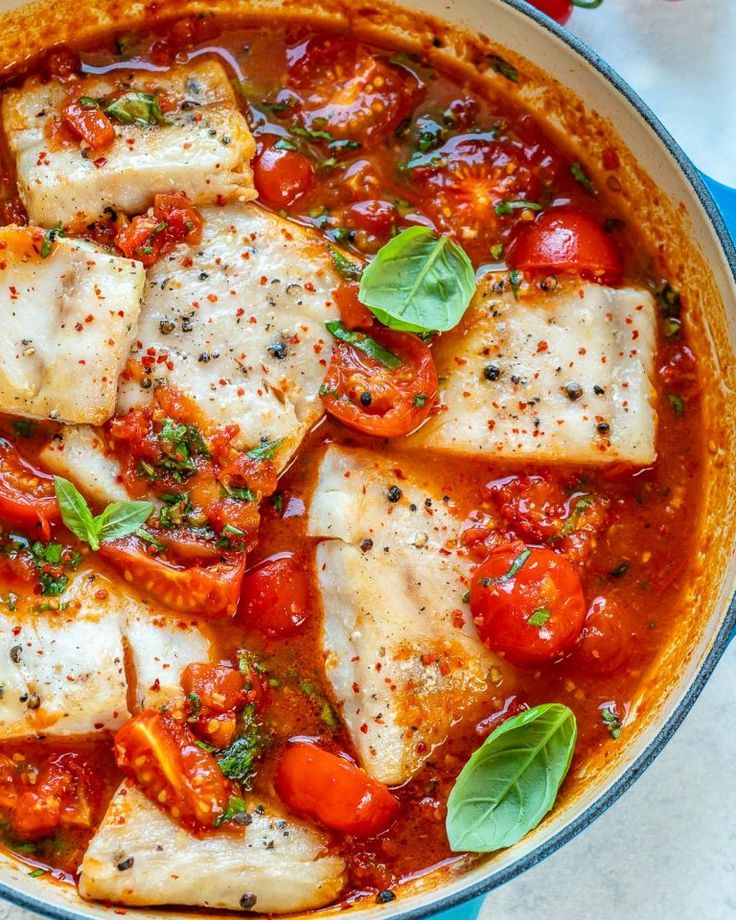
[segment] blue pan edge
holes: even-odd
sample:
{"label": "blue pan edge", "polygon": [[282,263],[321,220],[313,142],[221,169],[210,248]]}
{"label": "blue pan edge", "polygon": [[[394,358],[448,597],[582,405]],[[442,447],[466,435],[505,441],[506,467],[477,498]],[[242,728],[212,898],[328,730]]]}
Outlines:
{"label": "blue pan edge", "polygon": [[[602,814],[644,773],[670,740],[696,701],[732,638],[736,636],[736,596],[732,599],[718,634],[699,671],[680,702],[654,739],[619,780],[583,813],[557,834],[531,852],[488,879],[477,882],[454,894],[439,898],[434,903],[395,914],[401,920],[418,920],[435,914],[443,920],[475,920],[481,908],[483,896],[540,863],[591,824]],[[590,64],[621,94],[646,122],[665,146],[691,185],[719,239],[724,254],[736,285],[736,245],[728,230],[736,234],[736,191],[701,174],[653,112],[616,71],[583,41],[522,0],[501,0],[507,5],[531,19],[561,40]],[[9,903],[52,920],[80,920],[80,913],[54,906],[0,883],[0,897]],[[714,196],[718,196],[723,212],[719,208]]]}

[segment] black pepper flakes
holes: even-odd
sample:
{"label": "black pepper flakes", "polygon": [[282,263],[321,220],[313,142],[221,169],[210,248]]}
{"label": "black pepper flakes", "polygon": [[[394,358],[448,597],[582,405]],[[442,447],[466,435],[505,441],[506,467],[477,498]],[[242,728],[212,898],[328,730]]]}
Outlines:
{"label": "black pepper flakes", "polygon": [[22,656],[22,646],[16,645],[10,649],[9,655],[11,662],[16,663],[20,663]]}
{"label": "black pepper flakes", "polygon": [[376,902],[380,904],[389,903],[396,899],[396,895],[390,890],[385,890],[378,893],[376,897]]}
{"label": "black pepper flakes", "polygon": [[130,857],[117,864],[118,871],[124,871],[128,870],[132,868],[134,864],[134,857]]}
{"label": "black pepper flakes", "polygon": [[401,499],[402,495],[402,490],[398,486],[394,485],[388,489],[387,496],[389,502],[393,503],[397,503]]}
{"label": "black pepper flakes", "polygon": [[583,388],[579,383],[571,382],[566,384],[564,388],[565,395],[572,401],[576,401],[582,397],[583,393]]}
{"label": "black pepper flakes", "polygon": [[360,399],[361,405],[365,407],[369,407],[372,403],[372,397],[370,393],[366,391],[361,394]]}
{"label": "black pepper flakes", "polygon": [[363,553],[370,551],[373,547],[374,544],[372,538],[366,538],[360,543],[360,548]]}
{"label": "black pepper flakes", "polygon": [[159,322],[159,329],[162,335],[167,335],[174,331],[176,327],[174,322],[170,320],[166,319]]}
{"label": "black pepper flakes", "polygon": [[609,423],[605,422],[601,422],[596,425],[596,430],[601,434],[608,434],[610,431],[610,427]]}
{"label": "black pepper flakes", "polygon": [[245,893],[241,898],[239,903],[241,908],[245,910],[250,910],[255,906],[257,899],[256,895],[249,893]]}
{"label": "black pepper flakes", "polygon": [[41,700],[39,695],[32,691],[29,692],[26,704],[28,709],[35,710],[39,709],[41,705]]}
{"label": "black pepper flakes", "polygon": [[282,360],[287,357],[288,351],[286,344],[280,341],[272,344],[267,347],[267,350],[272,356],[278,360]]}
{"label": "black pepper flakes", "polygon": [[494,364],[489,364],[485,366],[483,373],[484,379],[491,382],[496,381],[500,378],[501,372],[500,368]]}

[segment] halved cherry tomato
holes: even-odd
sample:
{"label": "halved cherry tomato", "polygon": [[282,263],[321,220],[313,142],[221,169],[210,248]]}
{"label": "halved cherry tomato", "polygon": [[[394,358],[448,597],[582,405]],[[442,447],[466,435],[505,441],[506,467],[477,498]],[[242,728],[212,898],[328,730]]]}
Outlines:
{"label": "halved cherry tomato", "polygon": [[348,760],[305,742],[295,742],[289,746],[281,756],[276,775],[276,789],[283,802],[298,815],[311,818],[337,831],[358,836],[374,836],[387,828],[399,810],[399,802],[384,785],[376,781]]}
{"label": "halved cherry tomato", "polygon": [[304,566],[291,553],[265,561],[246,573],[243,583],[239,613],[241,618],[271,638],[292,635],[300,630],[308,620],[308,584]]}
{"label": "halved cherry tomato", "polygon": [[10,524],[25,528],[39,527],[45,539],[50,537],[50,523],[60,522],[60,512],[55,494],[53,477],[39,470],[23,458],[14,446],[4,438],[0,438],[0,518]]}
{"label": "halved cherry tomato", "polygon": [[393,130],[411,111],[419,98],[421,87],[416,77],[406,69],[392,63],[388,57],[379,56],[356,40],[330,36],[310,39],[288,49],[288,86],[300,94],[301,104],[289,111],[318,141],[333,138],[358,140],[364,148],[378,142]]}
{"label": "halved cherry tomato", "polygon": [[502,222],[524,216],[524,209],[516,208],[503,218],[495,211],[502,202],[528,200],[537,204],[542,188],[538,170],[541,154],[532,147],[528,147],[519,140],[497,139],[488,135],[468,134],[452,138],[436,151],[426,155],[426,164],[411,169],[412,177],[424,192],[422,203],[424,210],[431,216],[438,228],[454,235],[473,260],[480,263],[491,261],[491,247],[499,241]]}
{"label": "halved cherry tomato", "polygon": [[326,411],[351,428],[370,435],[385,437],[397,437],[407,434],[419,426],[428,416],[432,408],[438,386],[438,376],[431,352],[427,345],[417,336],[376,326],[370,336],[402,362],[398,367],[390,368],[353,345],[340,341],[334,342],[332,358],[321,390]]}
{"label": "halved cherry tomato", "polygon": [[136,537],[125,537],[115,541],[102,543],[99,553],[122,573],[125,579],[134,584],[142,593],[174,610],[182,612],[197,613],[205,617],[224,618],[232,616],[236,611],[245,565],[245,554],[233,554],[224,560],[209,566],[195,565],[184,567],[150,555]]}
{"label": "halved cherry tomato", "polygon": [[373,316],[370,312],[358,299],[358,284],[349,282],[343,282],[334,290],[334,297],[343,323],[348,330],[362,329],[367,330],[373,326],[375,321]]}
{"label": "halved cherry tomato", "polygon": [[122,726],[115,735],[114,748],[117,763],[121,770],[138,784],[150,800],[162,807],[176,820],[210,827],[214,826],[217,818],[226,808],[231,789],[212,754],[200,748],[187,725],[164,713],[148,710],[137,715]]}
{"label": "halved cherry tomato", "polygon": [[288,207],[305,194],[311,187],[314,176],[314,170],[310,160],[297,150],[286,147],[283,139],[273,135],[264,135],[259,140],[259,150],[253,162],[254,183],[260,197],[265,203],[277,208]]}
{"label": "halved cherry tomato", "polygon": [[597,282],[615,284],[621,277],[623,268],[620,254],[614,241],[603,229],[595,218],[586,213],[565,208],[555,208],[542,214],[532,223],[520,224],[507,249],[506,260],[510,267],[534,273],[570,272]]}
{"label": "halved cherry tomato", "polygon": [[185,194],[181,193],[157,194],[154,199],[154,207],[145,214],[134,217],[130,223],[121,227],[115,238],[115,244],[126,257],[138,260],[145,266],[150,266],[180,243],[195,245],[201,240],[203,221],[201,215]]}
{"label": "halved cherry tomato", "polygon": [[62,114],[62,121],[69,128],[83,141],[94,150],[104,149],[113,143],[115,139],[115,132],[113,124],[104,112],[96,107],[87,107],[75,101],[67,104],[64,108]]}
{"label": "halved cherry tomato", "polygon": [[567,558],[548,549],[526,547],[520,540],[496,548],[473,574],[470,593],[471,611],[481,638],[489,649],[518,664],[536,664],[553,659],[569,648],[579,635],[583,625],[586,609],[580,577]]}
{"label": "halved cherry tomato", "polygon": [[69,752],[54,757],[40,770],[36,783],[30,787],[25,787],[19,796],[12,813],[11,824],[14,833],[21,839],[33,839],[51,834],[62,824],[79,826],[88,828],[92,826],[95,815],[94,801],[97,792],[94,774],[89,764],[77,753]]}

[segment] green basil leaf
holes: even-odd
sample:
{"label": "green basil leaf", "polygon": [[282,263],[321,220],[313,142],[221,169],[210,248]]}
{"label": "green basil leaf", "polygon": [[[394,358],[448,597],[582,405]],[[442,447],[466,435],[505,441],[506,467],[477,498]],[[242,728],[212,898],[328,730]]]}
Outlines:
{"label": "green basil leaf", "polygon": [[112,503],[105,508],[102,513],[95,518],[93,522],[97,532],[97,536],[100,541],[109,541],[136,532],[146,521],[154,509],[154,505],[149,501],[141,501],[125,500]]}
{"label": "green basil leaf", "polygon": [[146,125],[171,123],[166,118],[160,108],[158,100],[155,95],[139,92],[127,92],[112,102],[104,109],[107,114],[121,124],[135,124]]}
{"label": "green basil leaf", "polygon": [[405,229],[380,249],[371,263],[363,270],[358,298],[376,317],[380,322],[392,329],[417,332],[446,331],[457,325],[467,309],[475,292],[475,275],[471,262],[462,248],[447,236],[436,236],[428,228],[416,226]]}
{"label": "green basil leaf", "polygon": [[264,440],[257,446],[246,452],[249,458],[267,461],[274,458],[280,446],[283,442],[285,438],[280,438],[273,441]]}
{"label": "green basil leaf", "polygon": [[537,826],[554,804],[559,789],[569,769],[577,736],[577,726],[574,714],[566,705],[554,703],[534,707],[510,719],[497,728],[471,757],[461,772],[448,798],[446,828],[452,851],[490,852],[511,846]]}
{"label": "green basil leaf", "polygon": [[325,324],[328,331],[337,339],[351,345],[374,359],[389,369],[395,369],[401,366],[403,362],[374,339],[362,332],[355,332],[347,330],[342,322],[332,321]]}
{"label": "green basil leaf", "polygon": [[56,495],[61,514],[62,520],[66,527],[81,540],[88,543],[93,550],[99,549],[96,526],[90,509],[85,499],[72,483],[64,478],[54,477]]}

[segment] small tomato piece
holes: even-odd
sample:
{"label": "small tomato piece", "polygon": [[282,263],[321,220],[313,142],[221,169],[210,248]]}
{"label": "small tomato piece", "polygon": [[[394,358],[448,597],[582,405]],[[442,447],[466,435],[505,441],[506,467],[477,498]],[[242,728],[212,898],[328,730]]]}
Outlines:
{"label": "small tomato piece", "polygon": [[334,296],[342,321],[346,328],[350,330],[360,329],[369,330],[374,324],[374,318],[370,311],[358,300],[358,284],[350,282],[343,282],[334,290]]}
{"label": "small tomato piece", "polygon": [[100,108],[84,106],[78,102],[70,102],[64,108],[62,114],[62,121],[70,130],[92,149],[101,150],[111,145],[115,139],[115,132],[113,124],[105,113]]}
{"label": "small tomato piece", "polygon": [[213,665],[205,663],[194,663],[186,666],[182,672],[181,681],[182,688],[187,695],[194,694],[198,699],[199,704],[210,713],[221,714],[244,706],[248,701],[244,677],[240,671],[228,665]]}
{"label": "small tomato piece", "polygon": [[330,828],[344,833],[363,837],[374,836],[387,828],[399,810],[399,802],[384,785],[373,779],[350,761],[305,742],[295,742],[289,746],[281,756],[276,775],[276,789],[283,802],[298,815],[316,820]]}
{"label": "small tomato piece", "polygon": [[471,611],[481,638],[488,648],[516,664],[536,664],[551,660],[570,648],[581,632],[586,610],[580,575],[567,558],[548,549],[527,547],[519,540],[494,549],[472,575],[470,594]]}
{"label": "small tomato piece", "polygon": [[244,577],[239,613],[241,618],[271,638],[278,638],[295,634],[307,623],[309,608],[308,602],[309,592],[304,567],[292,554],[264,561],[248,572]]}

